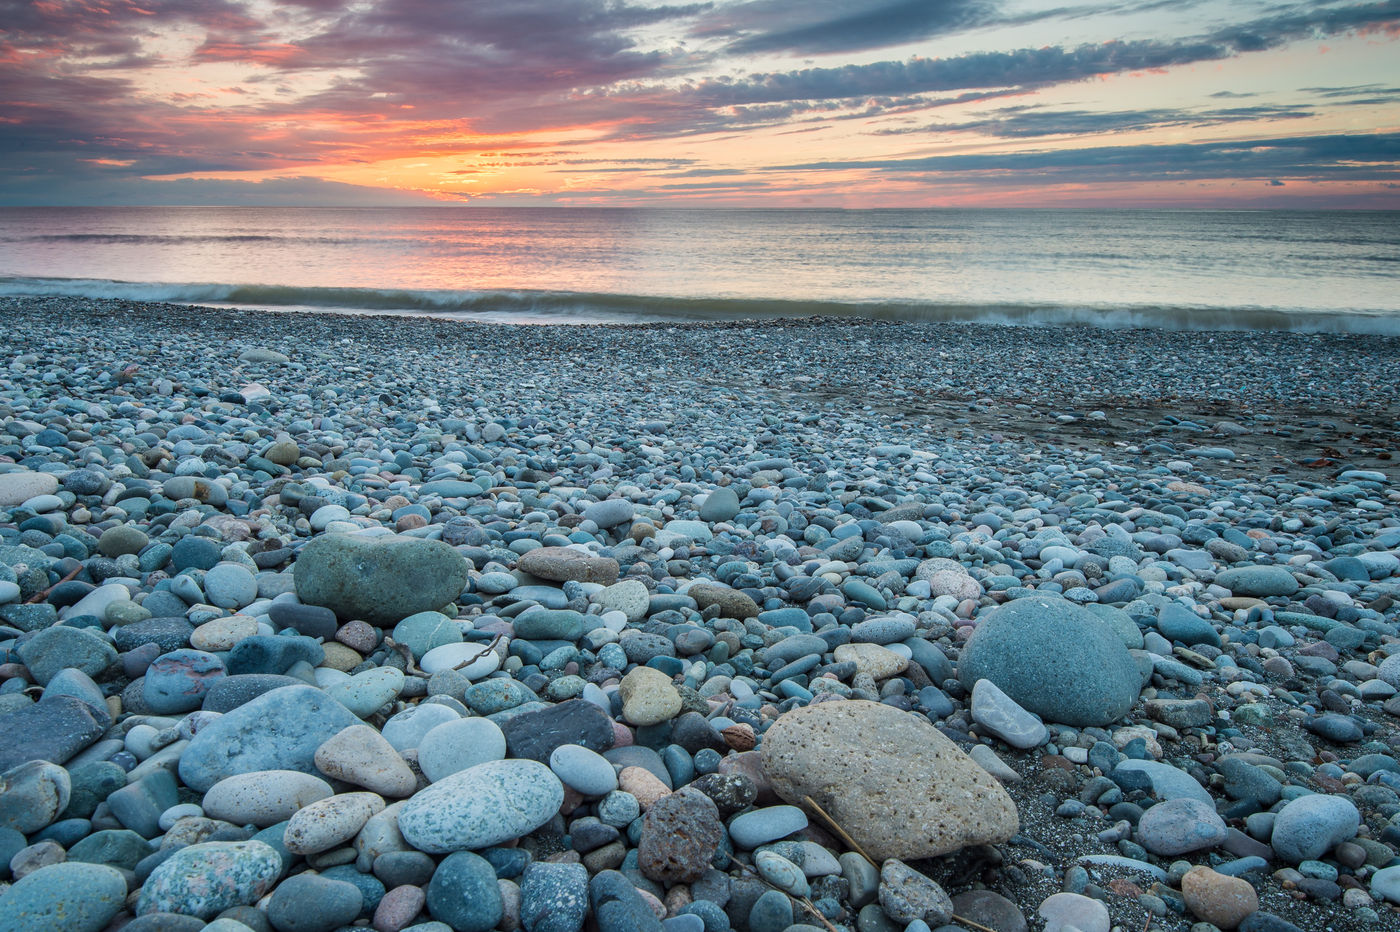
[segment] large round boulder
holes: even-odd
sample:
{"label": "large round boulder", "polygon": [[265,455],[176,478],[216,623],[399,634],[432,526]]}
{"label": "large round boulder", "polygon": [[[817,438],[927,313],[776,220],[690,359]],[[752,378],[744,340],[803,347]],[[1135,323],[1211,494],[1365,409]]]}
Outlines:
{"label": "large round boulder", "polygon": [[332,533],[313,539],[299,554],[294,567],[295,591],[302,602],[331,608],[343,620],[358,619],[380,626],[392,625],[412,615],[442,607],[457,598],[469,583],[469,563],[450,546],[440,541],[394,536],[371,538]]}
{"label": "large round boulder", "polygon": [[988,679],[1021,706],[1049,720],[1075,726],[1104,726],[1126,714],[1136,701],[1143,681],[1136,663],[1113,628],[1088,611],[1063,599],[1036,596],[1010,601],[982,618],[962,651],[957,668],[958,678],[970,691],[978,679]]}

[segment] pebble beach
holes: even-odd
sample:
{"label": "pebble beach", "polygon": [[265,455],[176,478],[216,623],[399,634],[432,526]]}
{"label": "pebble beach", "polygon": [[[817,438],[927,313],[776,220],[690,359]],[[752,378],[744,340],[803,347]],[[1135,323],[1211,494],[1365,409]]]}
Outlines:
{"label": "pebble beach", "polygon": [[1400,927],[1400,337],[1269,332],[1193,332],[808,319],[641,325],[506,326],[427,318],[291,313],[44,296],[0,301],[0,930],[549,932],[1025,932],[1348,932]]}

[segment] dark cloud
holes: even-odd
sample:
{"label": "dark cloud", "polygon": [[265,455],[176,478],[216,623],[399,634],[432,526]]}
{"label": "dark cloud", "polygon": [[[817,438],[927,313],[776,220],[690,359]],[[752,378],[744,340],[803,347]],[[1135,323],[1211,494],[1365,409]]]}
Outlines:
{"label": "dark cloud", "polygon": [[1124,181],[1238,178],[1268,179],[1294,177],[1331,178],[1374,181],[1400,178],[1400,133],[1380,133],[1263,138],[1196,143],[1102,147],[998,153],[979,153],[903,159],[831,161],[772,166],[772,171],[821,171],[862,169],[885,173],[975,177],[990,182],[1000,178],[1022,184],[1085,181],[1107,183]]}
{"label": "dark cloud", "polygon": [[887,47],[987,23],[994,18],[996,5],[989,0],[810,0],[757,0],[721,7],[696,25],[694,34],[702,37],[718,35],[734,37],[726,51],[738,54],[781,50],[808,53],[821,53]]}
{"label": "dark cloud", "polygon": [[1314,116],[1314,111],[1292,107],[1270,106],[1239,107],[1209,110],[1161,109],[1126,111],[1059,110],[1030,106],[999,109],[980,119],[953,123],[932,123],[914,127],[885,128],[872,131],[876,135],[894,135],[967,132],[1003,138],[1025,138],[1066,135],[1083,135],[1140,131],[1169,127],[1218,125],[1284,119],[1299,119]]}
{"label": "dark cloud", "polygon": [[1118,41],[1065,48],[1056,46],[1000,52],[982,52],[947,58],[925,58],[753,74],[741,79],[715,78],[699,82],[689,90],[695,100],[717,106],[995,88],[1031,89],[1118,73],[1159,70],[1176,66],[1227,59],[1243,53],[1278,47],[1301,38],[1329,36],[1400,22],[1400,0],[1386,0],[1337,10],[1311,8],[1295,14],[1268,17],[1243,25],[1226,27],[1206,35],[1183,39]]}
{"label": "dark cloud", "polygon": [[283,178],[252,181],[186,179],[157,181],[140,178],[125,170],[88,166],[64,172],[61,184],[46,184],[40,173],[14,175],[0,172],[0,205],[86,206],[127,205],[167,205],[202,204],[226,206],[343,206],[376,207],[426,205],[440,202],[415,193],[332,182],[310,177]]}

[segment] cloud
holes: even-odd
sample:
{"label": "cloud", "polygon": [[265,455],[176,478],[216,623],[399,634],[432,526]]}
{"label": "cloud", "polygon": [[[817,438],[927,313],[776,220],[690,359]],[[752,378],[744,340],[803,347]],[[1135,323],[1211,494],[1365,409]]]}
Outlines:
{"label": "cloud", "polygon": [[697,24],[692,33],[698,37],[732,36],[726,51],[732,54],[779,51],[823,53],[877,48],[907,43],[993,21],[997,6],[988,0],[804,0],[756,0],[720,7]]}
{"label": "cloud", "polygon": [[1280,47],[1290,41],[1311,36],[1330,36],[1400,22],[1400,0],[1385,1],[1337,10],[1311,10],[1291,15],[1270,17],[1189,38],[1116,41],[1065,48],[1056,46],[982,52],[943,58],[924,58],[751,74],[741,79],[711,78],[694,85],[689,92],[693,99],[714,106],[997,88],[1032,89],[1120,73],[1148,71],[1230,58],[1245,53]]}
{"label": "cloud", "polygon": [[875,135],[896,135],[942,133],[971,133],[1002,138],[1026,138],[1067,135],[1083,135],[1140,131],[1169,127],[1222,125],[1284,119],[1302,119],[1315,115],[1311,110],[1293,107],[1271,106],[1238,107],[1208,110],[1164,109],[1125,111],[1058,110],[1034,106],[1020,106],[999,109],[980,119],[953,123],[932,123],[911,127],[884,128],[871,131]]}
{"label": "cloud", "polygon": [[824,171],[862,169],[879,173],[975,177],[987,182],[1012,181],[1019,184],[1076,182],[1166,181],[1227,178],[1270,179],[1293,177],[1327,178],[1372,181],[1400,178],[1400,132],[1283,137],[1161,145],[1120,146],[932,156],[917,158],[827,161],[771,166],[771,171]]}
{"label": "cloud", "polygon": [[124,172],[116,173],[88,172],[65,172],[60,183],[32,174],[0,177],[0,205],[85,206],[104,205],[175,205],[198,204],[228,206],[333,206],[366,207],[417,206],[442,203],[414,192],[388,190],[328,181],[312,177],[291,177],[250,181],[198,179],[149,180]]}

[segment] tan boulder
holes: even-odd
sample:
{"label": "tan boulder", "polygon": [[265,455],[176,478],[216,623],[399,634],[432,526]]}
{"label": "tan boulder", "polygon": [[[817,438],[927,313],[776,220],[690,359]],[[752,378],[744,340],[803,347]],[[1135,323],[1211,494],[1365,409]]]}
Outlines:
{"label": "tan boulder", "polygon": [[891,858],[906,860],[937,856],[972,845],[1004,842],[1019,830],[1016,805],[998,783],[923,717],[868,700],[825,702],[792,710],[777,720],[762,737],[761,752],[764,773],[779,797],[797,806],[809,795],[878,862]]}

